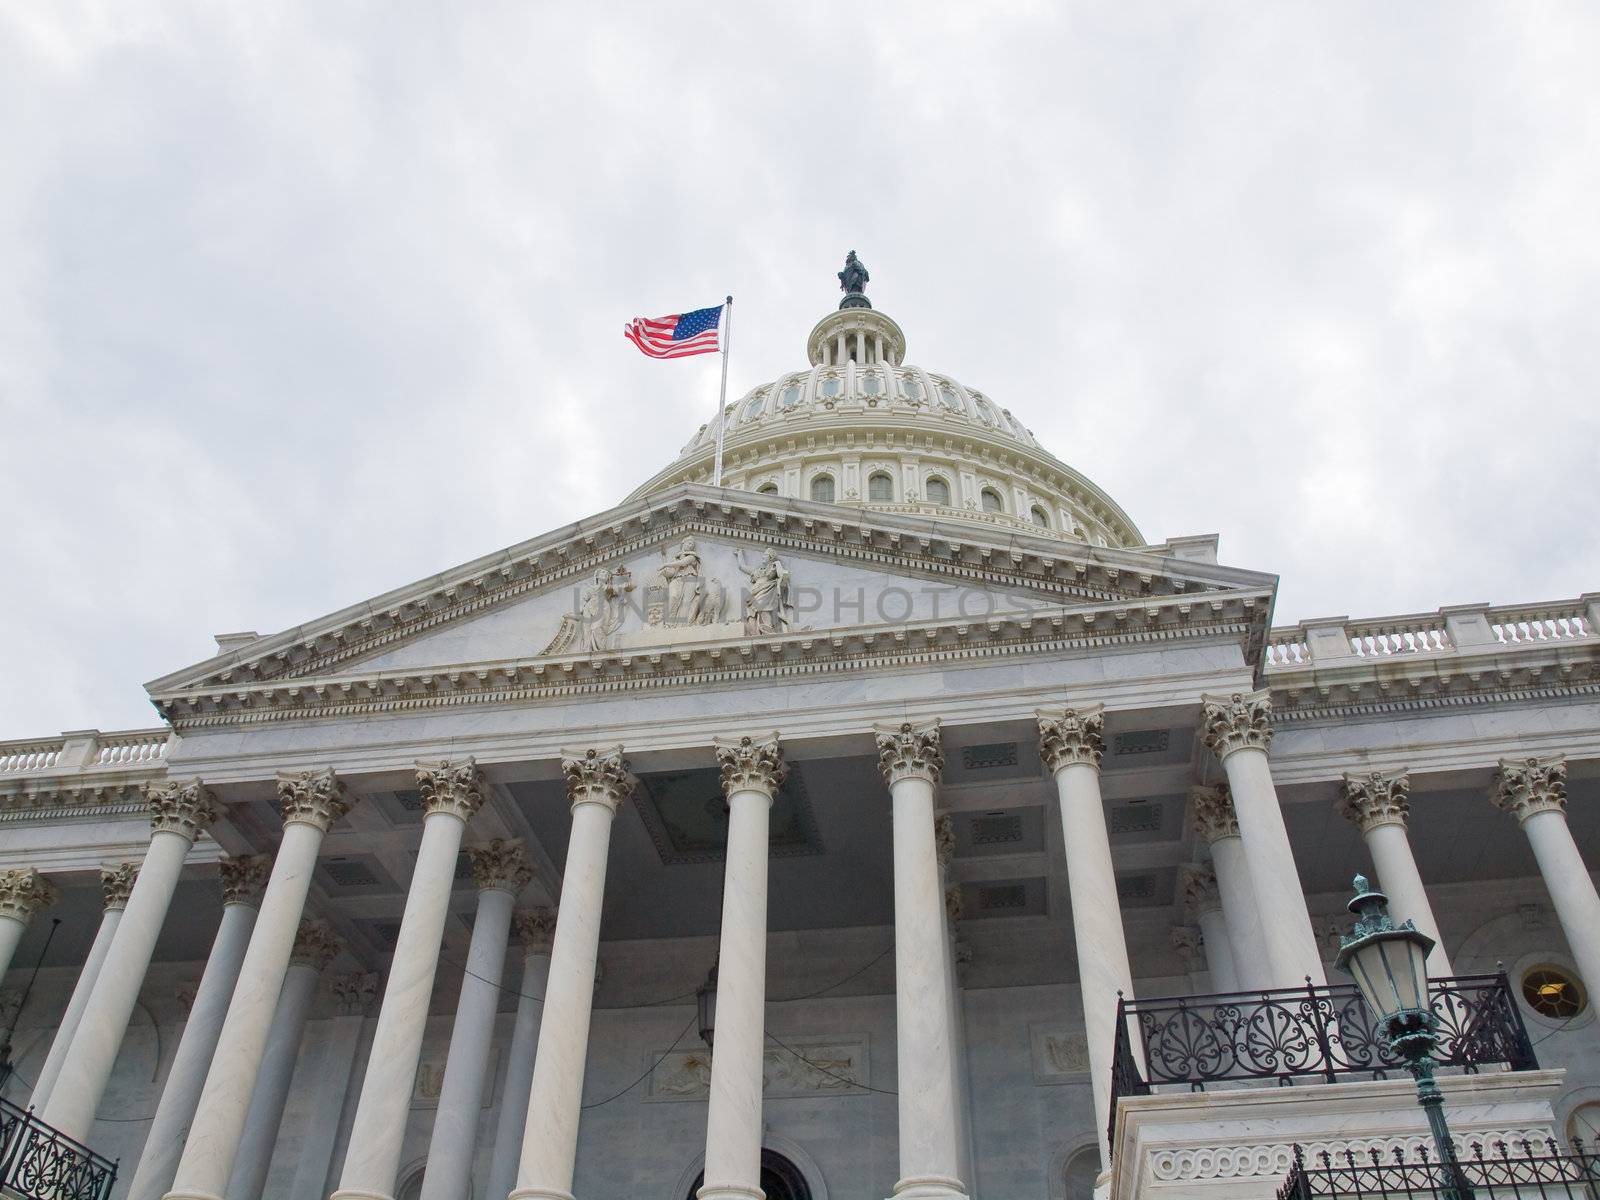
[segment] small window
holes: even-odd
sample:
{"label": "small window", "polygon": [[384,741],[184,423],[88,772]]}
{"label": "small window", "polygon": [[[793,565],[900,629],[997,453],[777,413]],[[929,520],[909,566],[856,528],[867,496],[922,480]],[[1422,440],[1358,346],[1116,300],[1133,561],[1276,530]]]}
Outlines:
{"label": "small window", "polygon": [[1031,508],[1031,517],[1034,524],[1038,526],[1046,529],[1050,528],[1050,522],[1048,516],[1042,507],[1036,505]]}
{"label": "small window", "polygon": [[938,390],[938,395],[941,402],[946,408],[954,412],[962,412],[962,406],[958,397],[952,388],[941,385]]}
{"label": "small window", "polygon": [[927,480],[926,487],[927,500],[931,503],[943,506],[948,506],[950,502],[950,489],[948,483],[941,478],[932,477]]}
{"label": "small window", "polygon": [[785,409],[793,408],[798,403],[801,393],[800,383],[795,382],[784,388],[780,398],[781,407]]}
{"label": "small window", "polygon": [[980,419],[984,424],[992,426],[996,424],[995,415],[987,401],[977,397],[975,404]]}
{"label": "small window", "polygon": [[812,500],[831,504],[835,499],[835,486],[834,479],[828,475],[819,475],[811,481],[810,492]]}
{"label": "small window", "polygon": [[880,379],[876,372],[865,372],[861,378],[861,386],[864,393],[868,395],[875,396],[881,392],[882,384]]}
{"label": "small window", "polygon": [[840,393],[841,389],[841,381],[837,378],[827,378],[822,381],[820,389],[821,393],[824,397],[831,398],[837,397]]}
{"label": "small window", "polygon": [[887,474],[881,472],[870,475],[868,483],[868,495],[870,501],[892,501],[894,497],[893,479]]}
{"label": "small window", "polygon": [[1587,999],[1581,986],[1566,970],[1550,965],[1531,968],[1524,976],[1521,985],[1524,999],[1533,1010],[1543,1016],[1560,1021],[1566,1020],[1581,1014],[1587,1006]]}
{"label": "small window", "polygon": [[922,397],[922,392],[919,379],[906,374],[902,379],[902,386],[906,397],[913,401],[920,401]]}
{"label": "small window", "polygon": [[763,413],[767,393],[762,392],[756,395],[749,404],[746,410],[745,419],[747,421],[756,419]]}
{"label": "small window", "polygon": [[981,500],[982,510],[986,512],[1003,512],[1003,503],[998,493],[991,488],[984,488],[981,493]]}
{"label": "small window", "polygon": [[763,484],[757,489],[759,494],[772,495],[776,495],[780,492],[777,483],[769,482]]}

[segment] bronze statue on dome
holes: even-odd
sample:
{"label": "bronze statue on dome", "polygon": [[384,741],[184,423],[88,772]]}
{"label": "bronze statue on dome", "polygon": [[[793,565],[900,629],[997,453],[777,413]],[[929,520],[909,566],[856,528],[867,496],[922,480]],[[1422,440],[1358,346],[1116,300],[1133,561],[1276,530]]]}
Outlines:
{"label": "bronze statue on dome", "polygon": [[858,258],[855,251],[851,250],[847,255],[844,268],[838,275],[841,290],[847,293],[838,305],[840,309],[860,307],[871,308],[871,304],[864,293],[864,289],[870,278],[868,271]]}

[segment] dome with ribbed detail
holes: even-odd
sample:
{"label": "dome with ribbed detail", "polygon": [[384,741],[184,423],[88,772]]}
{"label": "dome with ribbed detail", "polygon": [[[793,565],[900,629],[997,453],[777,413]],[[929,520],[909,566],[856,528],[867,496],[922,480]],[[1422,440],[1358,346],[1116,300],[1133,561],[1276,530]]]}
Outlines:
{"label": "dome with ribbed detail", "polygon": [[[1022,422],[988,396],[949,377],[905,362],[906,337],[891,317],[868,307],[854,305],[829,314],[816,325],[806,342],[810,366],[754,388],[725,409],[724,487],[887,511],[913,512],[1117,547],[1141,546],[1144,540],[1124,511],[1091,481],[1044,450]],[[702,425],[674,462],[633,493],[632,499],[683,482],[712,482],[716,430]]]}

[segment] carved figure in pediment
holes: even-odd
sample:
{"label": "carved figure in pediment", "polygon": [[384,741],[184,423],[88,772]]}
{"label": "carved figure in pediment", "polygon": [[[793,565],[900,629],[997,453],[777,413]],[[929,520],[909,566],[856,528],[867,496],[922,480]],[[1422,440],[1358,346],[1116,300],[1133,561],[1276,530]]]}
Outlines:
{"label": "carved figure in pediment", "polygon": [[704,590],[701,575],[701,558],[692,537],[686,537],[672,557],[663,563],[657,572],[666,583],[667,591],[663,615],[664,623],[670,625],[697,623],[704,601]]}
{"label": "carved figure in pediment", "polygon": [[624,619],[623,595],[633,590],[632,578],[626,568],[609,569],[601,568],[596,570],[592,582],[584,587],[580,593],[579,618],[582,629],[583,649],[593,651],[607,649]]}
{"label": "carved figure in pediment", "polygon": [[736,562],[740,570],[751,581],[744,612],[745,632],[747,636],[762,636],[785,632],[793,622],[794,610],[790,595],[790,573],[773,548],[768,547],[760,561],[753,566],[747,566],[741,552],[736,552]]}

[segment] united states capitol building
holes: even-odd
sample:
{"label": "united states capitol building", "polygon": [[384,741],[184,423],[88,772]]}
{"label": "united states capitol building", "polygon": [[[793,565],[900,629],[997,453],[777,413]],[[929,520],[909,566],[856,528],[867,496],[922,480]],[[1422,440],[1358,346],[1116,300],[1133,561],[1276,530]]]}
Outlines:
{"label": "united states capitol building", "polygon": [[1358,871],[1427,936],[1445,1113],[1460,1144],[1570,1147],[1600,1127],[1600,900],[1587,864],[1600,864],[1600,594],[1513,607],[1450,603],[1431,613],[1273,625],[1273,563],[1223,564],[1215,534],[1151,539],[1110,495],[1034,440],[1017,408],[910,360],[906,335],[856,288],[809,333],[807,364],[728,405],[721,487],[710,428],[612,509],[282,632],[218,634],[214,655],[147,684],[160,727],[23,737],[0,744],[0,919],[7,1155],[7,1194],[156,1200],[885,1200],[1272,1197],[1302,1150],[1414,1155],[1429,1139],[1413,1080],[1376,1039],[1348,977],[1333,968]]}

